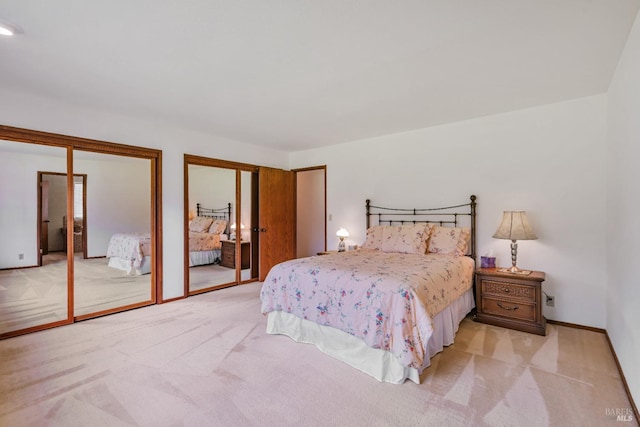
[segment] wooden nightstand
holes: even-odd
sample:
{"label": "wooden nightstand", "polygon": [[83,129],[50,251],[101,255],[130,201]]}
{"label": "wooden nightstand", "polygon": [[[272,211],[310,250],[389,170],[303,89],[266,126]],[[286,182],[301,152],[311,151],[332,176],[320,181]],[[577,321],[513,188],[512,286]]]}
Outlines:
{"label": "wooden nightstand", "polygon": [[317,255],[325,255],[337,253],[339,252],[336,250],[331,250],[329,251],[322,251],[317,253]]}
{"label": "wooden nightstand", "polygon": [[[235,253],[236,241],[226,240],[222,240],[221,256],[221,260],[220,265],[224,267],[231,268],[235,268]],[[250,268],[250,242],[241,242],[241,269],[246,269]]]}
{"label": "wooden nightstand", "polygon": [[474,320],[485,323],[509,328],[541,335],[546,335],[546,320],[542,314],[542,297],[541,285],[545,278],[545,272],[532,271],[530,275],[521,275],[499,272],[495,269],[477,269],[475,274],[476,282],[476,298],[477,310]]}

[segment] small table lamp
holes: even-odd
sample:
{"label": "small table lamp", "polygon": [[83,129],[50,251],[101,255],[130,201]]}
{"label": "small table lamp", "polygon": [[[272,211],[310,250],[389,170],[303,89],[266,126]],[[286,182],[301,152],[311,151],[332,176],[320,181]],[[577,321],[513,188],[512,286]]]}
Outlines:
{"label": "small table lamp", "polygon": [[[231,240],[236,240],[237,236],[236,231],[236,227],[237,229],[236,223],[233,223],[230,227],[230,228],[232,231],[231,236]],[[239,234],[239,238],[238,240],[242,241],[242,230],[246,229],[243,223],[241,223],[241,231]]]}
{"label": "small table lamp", "polygon": [[516,274],[529,275],[531,271],[519,269],[516,265],[517,255],[517,240],[532,240],[537,239],[527,219],[526,212],[522,211],[504,211],[502,220],[497,230],[492,238],[511,240],[511,248],[512,268],[497,269],[501,272],[507,272]]}
{"label": "small table lamp", "polygon": [[344,252],[346,248],[344,240],[345,237],[349,237],[349,234],[347,230],[343,228],[341,228],[337,231],[336,235],[340,238],[340,241],[338,247],[338,252]]}

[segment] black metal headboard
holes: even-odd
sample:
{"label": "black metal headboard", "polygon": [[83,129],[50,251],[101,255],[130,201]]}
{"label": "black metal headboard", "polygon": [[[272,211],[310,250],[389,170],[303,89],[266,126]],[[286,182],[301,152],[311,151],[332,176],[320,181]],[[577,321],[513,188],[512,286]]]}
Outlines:
{"label": "black metal headboard", "polygon": [[389,208],[372,205],[369,199],[366,200],[366,223],[367,229],[372,226],[371,221],[372,217],[377,218],[378,225],[406,224],[425,223],[432,223],[450,227],[465,226],[467,224],[459,224],[462,217],[469,216],[470,238],[470,256],[476,261],[476,196],[471,194],[469,203],[438,208],[408,209]]}
{"label": "black metal headboard", "polygon": [[224,219],[227,223],[225,230],[225,234],[229,234],[230,228],[230,223],[232,206],[230,202],[226,207],[222,208],[213,209],[213,208],[203,208],[199,202],[196,206],[197,210],[197,216],[206,217],[217,219]]}

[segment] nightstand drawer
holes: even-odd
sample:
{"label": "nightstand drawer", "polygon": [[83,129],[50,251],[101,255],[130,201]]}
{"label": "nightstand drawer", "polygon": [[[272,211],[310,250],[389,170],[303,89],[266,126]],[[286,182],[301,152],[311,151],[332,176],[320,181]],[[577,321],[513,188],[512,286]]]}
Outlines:
{"label": "nightstand drawer", "polygon": [[482,295],[493,295],[501,297],[506,296],[535,303],[536,301],[536,297],[535,288],[532,286],[522,285],[491,280],[483,279],[481,284],[482,288]]}
{"label": "nightstand drawer", "polygon": [[527,303],[519,301],[514,301],[498,299],[494,299],[489,297],[483,296],[481,300],[481,310],[483,314],[501,316],[507,318],[524,320],[534,322],[536,319],[536,305],[531,303]]}
{"label": "nightstand drawer", "polygon": [[221,256],[221,265],[226,267],[233,268],[234,268],[235,264],[235,253],[233,252],[229,252],[225,253],[223,252]]}

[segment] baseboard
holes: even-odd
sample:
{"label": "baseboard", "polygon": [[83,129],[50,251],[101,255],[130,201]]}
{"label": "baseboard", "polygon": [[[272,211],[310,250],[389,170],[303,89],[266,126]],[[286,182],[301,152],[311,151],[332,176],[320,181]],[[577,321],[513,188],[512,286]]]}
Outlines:
{"label": "baseboard", "polygon": [[547,323],[568,327],[576,329],[580,329],[587,330],[604,334],[606,334],[606,330],[604,329],[587,326],[576,324],[558,321],[546,318],[547,322]]}
{"label": "baseboard", "polygon": [[634,413],[636,421],[640,420],[639,415],[638,409],[634,401],[621,366],[609,336],[605,330],[605,335],[606,337],[615,362],[617,367],[625,390],[631,405],[631,407]]}
{"label": "baseboard", "polygon": [[612,354],[624,387],[626,393],[636,420],[640,420],[638,409],[630,392],[630,390],[616,353],[606,329],[597,328],[586,326],[547,319],[547,323],[568,327],[578,329],[587,330],[604,334],[607,340],[610,350]]}

